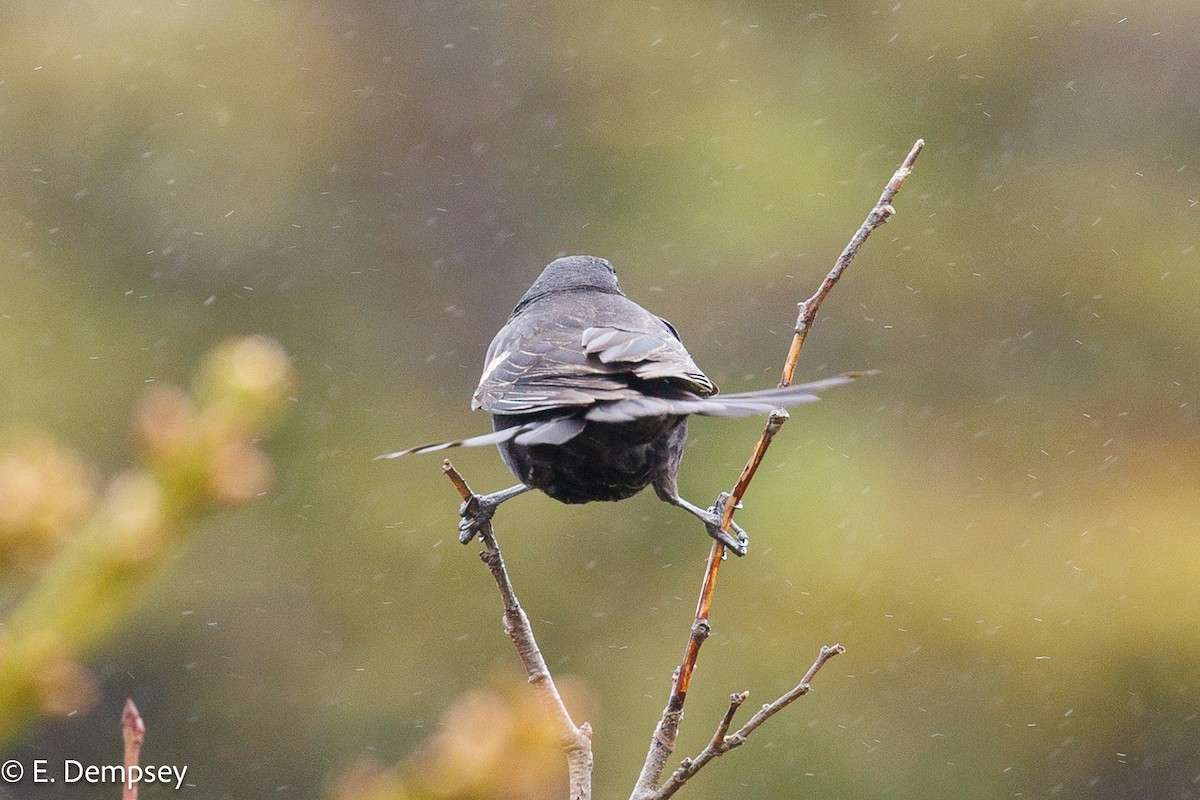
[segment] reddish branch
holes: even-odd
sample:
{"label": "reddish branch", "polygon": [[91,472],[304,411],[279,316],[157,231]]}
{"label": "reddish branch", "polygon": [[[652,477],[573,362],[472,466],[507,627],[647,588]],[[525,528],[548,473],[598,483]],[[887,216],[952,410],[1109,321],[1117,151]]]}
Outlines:
{"label": "reddish branch", "polygon": [[[668,702],[656,727],[643,768],[631,796],[631,800],[663,796],[655,790],[668,759],[674,750],[686,696],[701,646],[712,630],[708,621],[720,566],[724,558],[724,545],[714,540],[709,556],[690,634],[682,659],[674,674]],[[799,303],[794,335],[785,361],[779,386],[788,386],[792,381],[802,348],[821,305],[854,259],[859,249],[873,231],[888,221],[895,212],[891,203],[903,186],[924,146],[924,140],[918,139],[883,191],[878,201],[845,247],[832,268],[811,297]],[[734,515],[773,439],[788,418],[786,410],[779,409],[772,412],[760,437],[733,488],[718,509],[722,515],[722,528],[728,531]]]}
{"label": "reddish branch", "polygon": [[[593,759],[591,746],[592,730],[588,722],[578,727],[572,720],[537,644],[528,618],[518,602],[490,521],[482,526],[478,534],[485,548],[480,554],[481,559],[488,567],[496,583],[504,605],[503,623],[527,672],[529,681],[543,700],[558,724],[560,742],[568,758],[570,800],[591,800],[591,776]],[[473,496],[472,489],[447,458],[443,464],[443,470],[465,502]]]}
{"label": "reddish branch", "polygon": [[145,739],[146,727],[132,699],[127,699],[122,715],[122,728],[124,744],[124,762],[126,779],[123,789],[123,800],[138,800],[138,784],[127,779],[132,767],[139,766],[141,746]]}

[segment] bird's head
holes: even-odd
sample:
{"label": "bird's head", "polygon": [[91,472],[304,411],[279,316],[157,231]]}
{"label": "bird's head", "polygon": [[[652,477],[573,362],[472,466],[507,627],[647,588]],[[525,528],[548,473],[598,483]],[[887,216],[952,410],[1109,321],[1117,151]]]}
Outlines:
{"label": "bird's head", "polygon": [[547,265],[528,291],[523,295],[513,313],[516,314],[533,301],[554,293],[588,290],[611,294],[624,294],[619,287],[614,268],[607,260],[592,256],[581,255],[559,258]]}

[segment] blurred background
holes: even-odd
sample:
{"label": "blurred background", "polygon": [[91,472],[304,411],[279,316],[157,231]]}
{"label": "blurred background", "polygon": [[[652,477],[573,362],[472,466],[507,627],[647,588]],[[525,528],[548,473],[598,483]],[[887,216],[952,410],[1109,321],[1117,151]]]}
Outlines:
{"label": "blurred background", "polygon": [[[253,506],[211,517],[172,552],[131,613],[86,663],[97,683],[93,702],[41,719],[7,742],[5,757],[114,761],[122,699],[135,697],[149,726],[144,762],[187,764],[191,798],[560,797],[566,769],[532,715],[489,575],[456,539],[457,498],[432,456],[373,463],[379,453],[490,428],[468,405],[489,339],[544,264],[562,253],[610,258],[630,296],[674,322],[699,365],[727,392],[775,385],[800,300],[813,290],[917,136],[928,144],[890,222],[869,240],[810,335],[797,380],[868,367],[882,371],[795,413],[771,450],[738,518],[751,534],[751,555],[725,564],[677,755],[703,748],[732,691],[751,690],[750,709],[793,686],[824,642],[848,647],[819,677],[815,691],[689,783],[686,797],[1200,797],[1200,432],[1196,417],[1200,353],[1200,27],[1190,3],[730,2],[703,3],[153,2],[0,2],[0,430],[47,437],[104,476],[132,463],[131,410],[147,384],[186,384],[201,356],[231,334],[268,334],[291,355],[298,388],[286,422],[262,446],[275,464],[275,486]],[[518,590],[574,711],[595,726],[596,797],[628,796],[684,645],[709,540],[691,518],[646,494],[619,504],[569,507],[529,494],[504,507],[496,524]],[[695,420],[680,482],[684,495],[705,506],[737,477],[761,422]],[[493,449],[458,453],[454,462],[479,491],[511,483]],[[112,786],[0,786],[0,797],[114,797]],[[10,568],[0,597],[11,612],[37,580],[37,567]]]}

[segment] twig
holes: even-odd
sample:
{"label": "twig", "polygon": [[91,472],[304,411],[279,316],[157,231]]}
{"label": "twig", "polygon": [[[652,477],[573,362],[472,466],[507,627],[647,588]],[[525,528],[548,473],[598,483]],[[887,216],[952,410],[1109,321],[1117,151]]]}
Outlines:
{"label": "twig", "polygon": [[[656,727],[643,768],[631,796],[631,800],[651,797],[675,745],[684,703],[701,646],[711,631],[708,619],[720,567],[725,555],[725,547],[714,540],[709,556],[689,638],[682,660],[674,673],[668,702]],[[779,387],[790,385],[805,341],[821,305],[845,272],[870,234],[889,220],[896,210],[890,204],[903,186],[924,146],[924,140],[918,139],[883,191],[878,201],[848,243],[814,294],[798,304],[799,311],[794,334],[784,365]],[[732,490],[718,505],[723,530],[728,531],[734,515],[773,439],[789,416],[785,410],[777,409],[771,413],[763,431]]]}
{"label": "twig", "polygon": [[[591,746],[592,730],[588,722],[578,727],[572,720],[537,644],[528,618],[519,603],[496,540],[492,525],[489,521],[480,527],[478,535],[485,548],[480,554],[481,559],[488,567],[496,583],[504,605],[503,621],[505,632],[509,635],[526,670],[530,682],[558,723],[560,743],[568,757],[570,800],[591,800],[591,777],[593,758]],[[441,467],[464,501],[468,501],[474,494],[465,480],[447,458]]]}
{"label": "twig", "polygon": [[659,790],[651,795],[652,800],[665,800],[673,795],[692,777],[715,758],[744,744],[749,735],[771,717],[810,691],[812,681],[819,670],[832,657],[846,651],[839,643],[831,646],[822,646],[818,656],[798,685],[771,703],[763,706],[740,728],[731,735],[727,735],[734,715],[749,696],[747,691],[731,695],[729,708],[718,725],[710,743],[694,758],[684,759],[679,767],[668,779]]}
{"label": "twig", "polygon": [[[779,386],[784,387],[791,384],[804,342],[822,304],[856,256],[859,249],[873,231],[887,222],[896,213],[891,203],[902,188],[924,146],[924,139],[918,139],[900,166],[889,181],[877,202],[845,247],[833,266],[812,296],[798,304],[798,315],[793,338],[785,361]],[[737,481],[723,512],[722,527],[727,530],[732,520],[734,512],[744,495],[771,441],[789,416],[781,409],[770,416],[764,432]]]}
{"label": "twig", "polygon": [[126,702],[122,715],[122,726],[124,745],[124,752],[125,780],[123,790],[123,800],[138,800],[138,783],[128,778],[132,768],[139,766],[141,746],[145,739],[146,729],[144,722],[133,700],[129,698]]}

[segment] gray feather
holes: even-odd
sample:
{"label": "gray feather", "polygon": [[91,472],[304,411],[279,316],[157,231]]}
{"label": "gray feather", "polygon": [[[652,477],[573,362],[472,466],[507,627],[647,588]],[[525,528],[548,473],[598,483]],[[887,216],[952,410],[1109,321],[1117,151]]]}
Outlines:
{"label": "gray feather", "polygon": [[389,460],[412,454],[421,454],[459,447],[472,447],[499,444],[510,440],[525,432],[529,431],[541,423],[534,422],[472,437],[466,439],[419,446],[378,456],[374,460]]}
{"label": "gray feather", "polygon": [[818,401],[816,391],[847,383],[862,373],[852,373],[809,383],[737,394],[706,397],[684,394],[673,397],[640,396],[614,402],[598,404],[585,412],[585,419],[596,422],[627,422],[641,418],[669,415],[695,415],[736,418],[765,414],[779,407],[788,407]]}
{"label": "gray feather", "polygon": [[584,429],[585,423],[582,419],[571,417],[565,417],[535,424],[528,430],[515,437],[514,441],[518,444],[526,446],[539,445],[561,445],[575,437]]}

